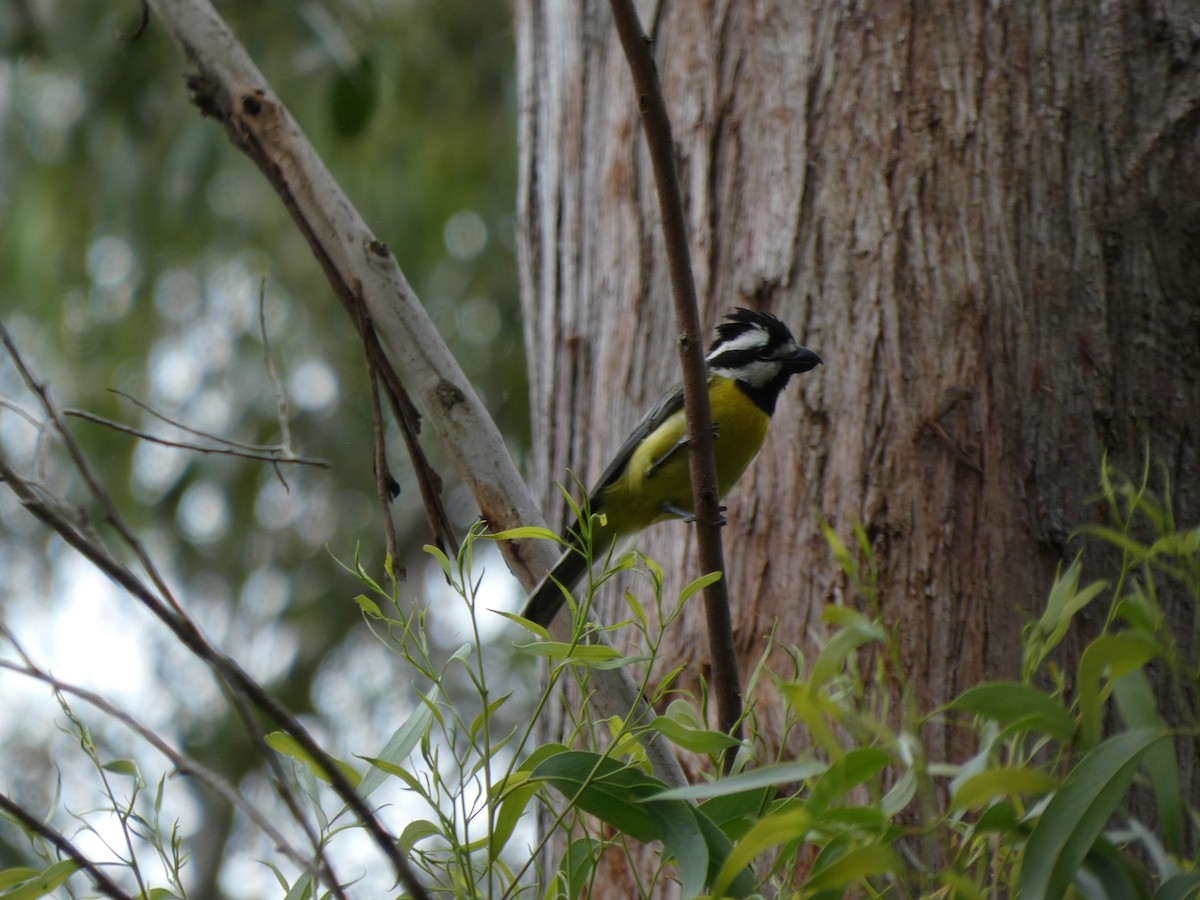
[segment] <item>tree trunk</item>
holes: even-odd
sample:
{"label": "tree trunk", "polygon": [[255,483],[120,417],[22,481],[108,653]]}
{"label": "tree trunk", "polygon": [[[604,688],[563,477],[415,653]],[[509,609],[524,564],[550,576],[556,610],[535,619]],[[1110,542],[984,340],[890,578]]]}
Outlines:
{"label": "tree trunk", "polygon": [[[861,520],[878,557],[884,618],[899,625],[904,663],[930,709],[983,678],[1018,673],[1020,627],[1038,614],[1059,562],[1075,553],[1070,530],[1096,516],[1088,505],[1105,451],[1120,467],[1139,471],[1145,442],[1170,474],[1179,522],[1197,520],[1200,434],[1200,9],[1190,0],[1119,3],[957,0],[916,4],[762,2],[641,4],[672,114],[689,217],[696,279],[707,324],[737,304],[775,311],[827,364],[793,384],[783,398],[761,455],[728,500],[726,547],[739,650],[749,667],[776,621],[778,641],[807,647],[823,606],[850,598],[818,528],[817,510],[844,536]],[[550,487],[570,466],[585,483],[594,478],[642,412],[678,376],[657,207],[634,95],[606,5],[519,0],[517,10],[521,119],[520,246],[533,410],[532,487],[543,490],[550,520],[561,506]],[[667,569],[670,591],[697,576],[688,528],[672,522],[647,531],[640,545]],[[676,642],[693,679],[707,674],[702,610],[694,606]],[[933,726],[925,736],[932,759],[962,759],[954,731]]]}

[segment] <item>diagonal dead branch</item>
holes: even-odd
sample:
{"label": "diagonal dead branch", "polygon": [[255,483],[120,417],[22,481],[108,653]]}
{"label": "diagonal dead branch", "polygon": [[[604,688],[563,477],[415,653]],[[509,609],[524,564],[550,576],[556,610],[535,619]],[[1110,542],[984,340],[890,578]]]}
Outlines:
{"label": "diagonal dead branch", "polygon": [[[496,426],[418,300],[388,247],[373,235],[290,114],[208,0],[150,0],[153,9],[186,58],[191,71],[187,79],[193,100],[202,113],[220,121],[232,143],[248,156],[272,185],[317,259],[337,297],[350,312],[355,295],[361,297],[382,352],[393,361],[434,428],[451,463],[479,505],[480,515],[494,531],[532,524],[544,525],[543,517],[520,476]],[[556,548],[548,541],[501,541],[500,548],[510,569],[527,589],[534,587],[557,560]],[[605,715],[624,715],[637,704],[638,691],[626,671],[597,671],[598,702]],[[674,787],[687,784],[681,768],[663,742],[652,742],[647,749],[657,776]],[[556,639],[570,640],[569,625],[563,620],[550,629]]]}

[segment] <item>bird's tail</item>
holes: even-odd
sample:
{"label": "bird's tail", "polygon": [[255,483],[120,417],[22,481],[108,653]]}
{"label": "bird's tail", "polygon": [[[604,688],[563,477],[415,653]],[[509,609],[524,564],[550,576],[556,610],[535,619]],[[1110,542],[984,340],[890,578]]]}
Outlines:
{"label": "bird's tail", "polygon": [[530,595],[526,603],[522,616],[544,627],[548,626],[565,602],[564,589],[571,592],[587,570],[587,561],[583,553],[575,546],[568,546],[566,551],[555,566],[538,585]]}

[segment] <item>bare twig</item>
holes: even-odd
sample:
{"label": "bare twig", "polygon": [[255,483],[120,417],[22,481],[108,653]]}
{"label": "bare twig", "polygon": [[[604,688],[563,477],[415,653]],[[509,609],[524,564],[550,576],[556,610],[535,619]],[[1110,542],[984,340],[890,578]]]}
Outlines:
{"label": "bare twig", "polygon": [[281,437],[281,447],[288,452],[291,448],[290,417],[286,394],[279,379],[271,357],[270,346],[265,320],[265,289],[266,281],[265,277],[260,281],[259,302],[259,331],[263,346],[264,366],[275,396]]}
{"label": "bare twig", "polygon": [[75,845],[59,832],[47,825],[23,807],[4,794],[0,793],[0,810],[19,822],[23,828],[38,835],[51,844],[61,853],[75,861],[91,878],[97,890],[115,900],[133,900],[132,896],[126,893],[101,870],[100,866],[85,855]]}
{"label": "bare twig", "polygon": [[183,610],[140,541],[125,524],[109,494],[92,470],[80,447],[63,423],[57,407],[53,403],[45,386],[37,380],[20,353],[6,328],[0,322],[0,338],[24,382],[40,403],[54,432],[63,443],[75,466],[87,485],[89,491],[104,510],[106,520],[115,528],[122,539],[134,554],[161,595],[179,616],[184,615]]}
{"label": "bare twig", "polygon": [[[707,389],[707,377],[681,192],[675,160],[675,143],[650,43],[641,26],[632,0],[610,0],[614,20],[632,75],[655,178],[679,338],[685,400],[689,457],[699,555],[702,572],[725,572],[721,531],[722,519],[713,451],[711,419]],[[727,580],[724,576],[703,590],[710,651],[720,730],[738,737],[741,733],[742,695],[732,628]],[[725,767],[728,772],[736,756],[736,745],[725,754]]]}
{"label": "bare twig", "polygon": [[24,665],[0,659],[0,667],[44,683],[56,691],[77,697],[124,725],[157,750],[170,761],[178,773],[189,777],[219,797],[242,814],[272,842],[274,846],[300,868],[307,868],[310,860],[289,842],[270,820],[244,798],[236,788],[220,775],[193,758],[177,750],[156,732],[125,711],[115,706],[104,697],[90,690],[57,678],[37,665],[20,646],[15,637],[7,627],[0,625],[0,633],[12,644],[24,661]]}
{"label": "bare twig", "polygon": [[373,329],[369,329],[364,339],[369,365],[381,378],[383,387],[404,442],[423,503],[423,507],[436,545],[451,557],[457,556],[459,547],[452,523],[442,499],[442,480],[430,462],[419,441],[420,415],[383,350]]}
{"label": "bare twig", "polygon": [[[28,511],[60,535],[64,540],[143,605],[165,625],[186,648],[212,668],[229,687],[234,697],[244,698],[277,723],[320,765],[333,789],[359,819],[392,864],[407,887],[420,899],[428,896],[394,843],[395,839],[387,832],[332,759],[301,723],[232,659],[211,646],[191,620],[164,604],[135,574],[112,557],[101,547],[85,538],[56,510],[44,503],[0,453],[0,477],[8,484]],[[256,736],[260,733],[255,729],[250,732]]]}
{"label": "bare twig", "polygon": [[403,570],[394,568],[399,564],[399,552],[394,521],[391,510],[391,504],[400,489],[390,471],[387,459],[385,429],[379,398],[379,383],[376,367],[368,362],[369,390],[372,419],[374,455],[374,472],[377,496],[380,504],[384,528],[387,553],[391,560],[392,569],[397,579],[403,580]]}
{"label": "bare twig", "polygon": [[[283,447],[265,447],[261,449],[239,449],[231,442],[214,435],[204,435],[210,440],[219,443],[219,447],[167,439],[84,410],[64,408],[61,414],[101,425],[115,431],[131,435],[139,439],[169,447],[205,454],[224,455],[277,464],[314,466],[320,468],[330,468],[331,464],[327,461],[316,458],[289,455]],[[194,433],[203,434],[192,429],[186,429]]]}
{"label": "bare twig", "polygon": [[[434,544],[450,556],[457,556],[458,542],[442,497],[442,479],[430,462],[419,440],[421,416],[409,397],[397,372],[381,346],[363,298],[361,285],[356,279],[352,298],[345,307],[360,334],[373,391],[382,383],[412,467]],[[381,433],[376,435],[376,479],[380,477],[381,455],[386,470],[386,454],[380,444],[383,439]],[[379,482],[377,487],[386,515],[390,515],[390,498],[385,483]],[[373,415],[378,406],[377,398],[373,398]],[[394,539],[394,533],[389,539],[389,553]],[[390,526],[385,520],[385,537]]]}

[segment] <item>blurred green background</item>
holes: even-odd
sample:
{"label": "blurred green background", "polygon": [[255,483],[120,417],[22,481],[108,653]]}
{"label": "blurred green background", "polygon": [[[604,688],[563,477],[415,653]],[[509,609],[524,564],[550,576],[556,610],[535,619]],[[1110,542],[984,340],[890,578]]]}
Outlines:
{"label": "blurred green background", "polygon": [[[336,565],[359,551],[365,568],[381,576],[383,539],[372,469],[372,439],[364,363],[353,329],[283,207],[262,177],[187,100],[182,57],[154,18],[137,41],[118,38],[138,27],[139,5],[10,0],[0,7],[0,317],[57,402],[177,439],[185,439],[111,391],[123,390],[191,427],[248,443],[279,441],[279,418],[258,332],[258,294],[263,279],[271,356],[286,393],[293,451],[330,462],[330,469],[282,467],[286,488],[269,465],[160,447],[78,420],[71,426],[123,511],[205,630],[343,753],[372,754],[411,707],[413,691],[366,629],[351,598],[362,588]],[[503,431],[519,463],[527,440],[527,398],[513,244],[516,165],[512,26],[508,5],[460,0],[332,0],[297,3],[220,4],[220,10],[375,233],[387,243]],[[248,743],[213,684],[134,604],[81,564],[2,492],[0,513],[0,619],[56,674],[108,692],[255,795],[267,796]],[[50,692],[0,672],[0,781],[32,809],[47,812],[62,779],[61,803],[81,813],[95,774],[72,772],[78,756]],[[228,811],[176,785],[196,896],[258,896],[252,842],[242,847]],[[0,448],[75,502],[86,497],[56,451],[12,408],[35,409],[8,359],[0,370]],[[392,427],[388,446],[402,493],[394,504],[408,575],[402,597],[451,604],[420,551],[429,537],[399,436]],[[444,497],[457,527],[464,532],[477,511],[424,429],[425,446],[445,480]],[[123,731],[90,714],[88,721],[113,754],[141,752]],[[0,867],[29,860],[19,832],[0,821]],[[459,623],[451,613],[433,617],[447,648],[454,648]],[[516,592],[496,579],[497,605]]]}

